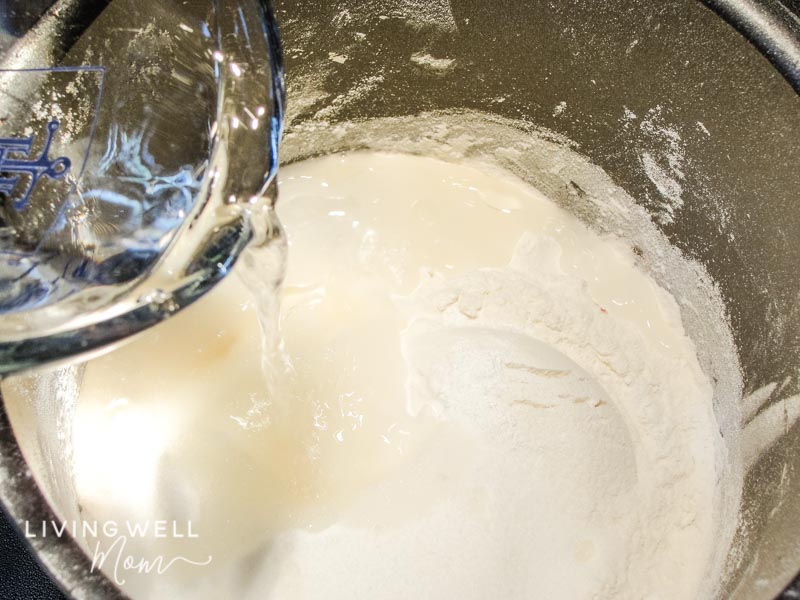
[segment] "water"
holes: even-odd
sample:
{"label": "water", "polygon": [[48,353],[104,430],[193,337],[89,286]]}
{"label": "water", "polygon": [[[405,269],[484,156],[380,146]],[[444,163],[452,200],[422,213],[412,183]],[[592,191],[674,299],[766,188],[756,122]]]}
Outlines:
{"label": "water", "polygon": [[272,210],[283,95],[277,36],[271,16],[259,0],[223,0],[179,2],[146,0],[114,0],[110,2],[63,0],[51,4],[22,0],[3,4],[0,15],[0,259],[0,374],[108,344],[153,324],[193,301],[225,276],[244,247],[266,245],[280,236]]}

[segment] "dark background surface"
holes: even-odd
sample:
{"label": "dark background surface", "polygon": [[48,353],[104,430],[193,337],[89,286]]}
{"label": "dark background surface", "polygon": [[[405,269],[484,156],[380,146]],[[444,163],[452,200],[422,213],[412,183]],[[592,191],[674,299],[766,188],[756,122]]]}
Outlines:
{"label": "dark background surface", "polygon": [[26,542],[14,525],[10,523],[4,512],[0,509],[0,600],[61,600],[66,598],[57,586],[52,582],[33,556]]}

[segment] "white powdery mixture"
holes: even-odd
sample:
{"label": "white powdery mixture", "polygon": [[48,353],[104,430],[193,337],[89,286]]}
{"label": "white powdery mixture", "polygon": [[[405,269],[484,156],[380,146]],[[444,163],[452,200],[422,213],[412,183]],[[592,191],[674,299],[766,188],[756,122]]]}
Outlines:
{"label": "white powdery mixture", "polygon": [[122,348],[87,365],[74,425],[76,488],[85,516],[98,519],[165,518],[192,521],[199,540],[130,540],[131,553],[215,557],[211,567],[182,566],[160,576],[127,574],[126,590],[135,598],[449,599],[612,598],[693,599],[714,585],[713,544],[719,525],[714,518],[720,437],[712,409],[712,390],[683,327],[675,300],[637,267],[634,252],[618,239],[598,236],[535,190],[506,173],[410,155],[356,152],[305,161],[282,169],[279,213],[289,237],[289,266],[281,297],[282,346],[290,368],[277,378],[279,394],[265,394],[254,299],[233,276],[205,299]]}
{"label": "white powdery mixture", "polygon": [[434,481],[446,490],[435,509],[400,527],[380,527],[380,519],[363,518],[371,504],[399,491],[390,483],[362,500],[356,525],[336,525],[320,533],[288,533],[272,553],[292,566],[279,575],[275,597],[398,598],[693,598],[711,552],[711,517],[713,486],[713,423],[708,412],[711,390],[690,353],[678,358],[667,357],[645,340],[634,325],[609,318],[594,302],[580,279],[564,274],[558,263],[558,248],[550,238],[524,238],[510,267],[476,272],[454,279],[435,278],[423,285],[411,302],[416,319],[404,339],[413,376],[411,399],[436,405],[442,417],[473,432],[471,448],[454,450],[470,456],[469,466],[454,476],[451,470],[459,455],[435,458]]}
{"label": "white powdery mixture", "polygon": [[[397,480],[381,482],[356,502],[342,522],[315,533],[291,532],[279,537],[272,552],[275,597],[316,598],[694,598],[698,593],[712,553],[715,444],[720,443],[711,407],[712,389],[699,367],[693,345],[684,334],[675,301],[635,269],[630,251],[594,235],[532,193],[501,186],[488,175],[466,172],[465,168],[412,157],[354,155],[301,165],[286,174],[326,180],[331,198],[353,192],[330,175],[339,168],[365,186],[364,198],[388,193],[392,182],[370,189],[366,170],[392,180],[392,173],[414,173],[419,186],[432,186],[441,213],[457,219],[450,225],[431,216],[439,236],[457,248],[465,237],[486,250],[484,262],[493,263],[490,247],[516,241],[510,265],[480,269],[448,265],[438,246],[409,235],[410,252],[424,256],[426,265],[440,261],[444,269],[429,268],[414,293],[394,299],[405,316],[401,342],[408,367],[407,402],[412,415],[428,409],[468,435],[457,442],[427,447],[417,458],[417,465]],[[486,228],[482,236],[465,235],[470,219],[447,213],[448,194],[425,176],[432,162],[442,178],[491,197],[495,214],[480,214]],[[434,498],[433,506],[391,525],[377,504],[405,504],[410,495]],[[518,227],[489,220],[513,213]],[[290,205],[284,217],[291,235],[296,218]],[[421,202],[415,182],[408,183],[409,195]],[[338,215],[359,213],[337,203]],[[581,262],[586,253],[596,258],[588,264]],[[398,214],[391,221],[408,223]]]}

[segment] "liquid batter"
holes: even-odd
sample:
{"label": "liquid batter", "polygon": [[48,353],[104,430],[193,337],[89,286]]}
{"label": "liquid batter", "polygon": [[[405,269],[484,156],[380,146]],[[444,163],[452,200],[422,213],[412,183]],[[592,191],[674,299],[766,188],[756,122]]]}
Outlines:
{"label": "liquid batter", "polygon": [[711,406],[712,388],[701,370],[673,298],[636,267],[635,251],[618,239],[601,237],[514,176],[485,167],[401,154],[349,153],[305,161],[282,168],[278,212],[289,240],[289,266],[281,293],[279,355],[266,384],[255,298],[234,274],[204,299],[115,352],[88,363],[73,427],[75,481],[84,519],[191,519],[197,539],[129,539],[130,552],[214,559],[207,567],[176,564],[162,575],[126,573],[125,590],[136,597],[346,599],[696,598],[708,570],[714,536],[715,450],[721,442]]}

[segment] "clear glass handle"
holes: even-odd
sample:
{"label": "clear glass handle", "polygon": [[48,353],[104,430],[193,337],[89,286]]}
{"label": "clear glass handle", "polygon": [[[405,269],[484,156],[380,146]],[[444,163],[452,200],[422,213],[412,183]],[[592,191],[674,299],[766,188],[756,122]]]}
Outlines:
{"label": "clear glass handle", "polygon": [[270,5],[262,0],[61,0],[54,3],[17,0],[0,5],[0,269],[0,375],[108,345],[153,324],[192,302],[225,276],[245,246],[281,243],[280,232],[272,212],[284,97],[279,40]]}

